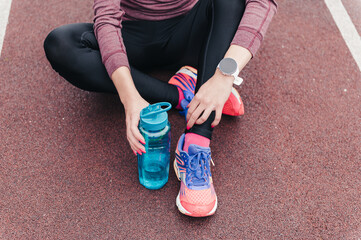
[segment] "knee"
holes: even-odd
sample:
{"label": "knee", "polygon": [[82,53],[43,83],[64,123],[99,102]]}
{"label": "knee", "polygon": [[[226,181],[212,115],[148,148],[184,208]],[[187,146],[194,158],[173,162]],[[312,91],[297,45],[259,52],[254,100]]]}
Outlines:
{"label": "knee", "polygon": [[67,56],[70,52],[70,47],[66,40],[66,33],[62,27],[60,27],[51,31],[47,36],[44,41],[43,47],[44,47],[45,54],[47,58],[53,67],[54,69],[54,67],[57,63],[66,61]]}
{"label": "knee", "polygon": [[55,29],[48,34],[44,41],[44,43],[43,45],[46,56],[51,63],[54,58],[54,54],[55,56],[58,51],[59,53],[59,41],[60,43],[58,31],[59,30]]}

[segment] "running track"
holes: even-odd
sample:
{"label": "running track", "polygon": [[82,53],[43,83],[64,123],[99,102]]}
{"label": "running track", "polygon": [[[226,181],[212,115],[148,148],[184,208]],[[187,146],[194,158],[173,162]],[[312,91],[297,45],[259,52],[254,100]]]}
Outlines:
{"label": "running track", "polygon": [[[92,21],[92,1],[76,0],[62,1],[58,0],[40,1],[13,0],[0,61],[0,239],[361,239],[361,73],[323,0],[278,0],[280,10],[271,25],[261,50],[242,73],[245,82],[240,91],[245,103],[246,115],[239,118],[224,117],[220,126],[216,128],[212,145],[213,156],[216,166],[213,171],[219,202],[218,212],[212,217],[203,219],[188,218],[177,211],[175,201],[179,184],[171,170],[168,184],[160,191],[148,191],[138,183],[136,161],[126,142],[124,123],[124,112],[116,96],[80,91],[67,83],[52,70],[44,55],[41,43],[50,30],[62,24]],[[361,34],[360,0],[342,0],[359,34]],[[173,137],[172,150],[184,126],[183,120],[174,110],[170,115]],[[170,73],[155,73],[166,81]]]}

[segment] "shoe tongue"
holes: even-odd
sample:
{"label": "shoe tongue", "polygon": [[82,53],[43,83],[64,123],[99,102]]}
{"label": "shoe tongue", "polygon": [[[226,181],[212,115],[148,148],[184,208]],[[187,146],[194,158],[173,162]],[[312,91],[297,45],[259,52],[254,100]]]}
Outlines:
{"label": "shoe tongue", "polygon": [[[201,167],[203,167],[202,166],[201,162],[191,160],[190,162],[192,169],[193,167],[194,173],[193,171],[194,176],[193,181],[192,179],[194,185],[197,186],[205,186],[203,185],[207,183],[207,181],[204,177],[204,173]],[[210,152],[210,148],[208,147],[202,147],[198,145],[194,144],[191,144],[188,149],[188,155],[191,157],[202,152],[206,152],[204,153]],[[198,158],[196,157],[193,159],[195,160]],[[196,165],[200,164],[199,165],[199,166]]]}
{"label": "shoe tongue", "polygon": [[188,155],[191,156],[192,156],[200,152],[200,151],[205,152],[209,151],[211,149],[208,147],[202,147],[198,145],[194,144],[190,144],[188,150]]}

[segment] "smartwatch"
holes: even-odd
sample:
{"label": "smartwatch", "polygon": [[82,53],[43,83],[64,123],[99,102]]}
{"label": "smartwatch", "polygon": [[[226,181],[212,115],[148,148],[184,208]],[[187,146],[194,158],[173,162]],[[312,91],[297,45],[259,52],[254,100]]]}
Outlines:
{"label": "smartwatch", "polygon": [[243,79],[239,77],[238,78],[239,71],[237,62],[232,58],[225,58],[221,60],[217,67],[223,75],[228,76],[233,76],[234,78],[234,84],[239,86],[243,81]]}

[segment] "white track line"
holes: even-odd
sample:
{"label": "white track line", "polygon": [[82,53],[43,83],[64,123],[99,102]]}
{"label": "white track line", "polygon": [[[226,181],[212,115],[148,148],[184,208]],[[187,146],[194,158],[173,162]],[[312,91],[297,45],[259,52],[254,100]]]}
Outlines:
{"label": "white track line", "polygon": [[6,30],[6,26],[7,26],[10,9],[12,0],[0,0],[0,55],[1,57],[1,53],[4,39]]}
{"label": "white track line", "polygon": [[358,66],[361,72],[361,38],[356,29],[351,19],[343,5],[341,0],[324,0],[327,6],[330,11],[333,18],[341,33],[341,34],[345,41],[350,51]]}

